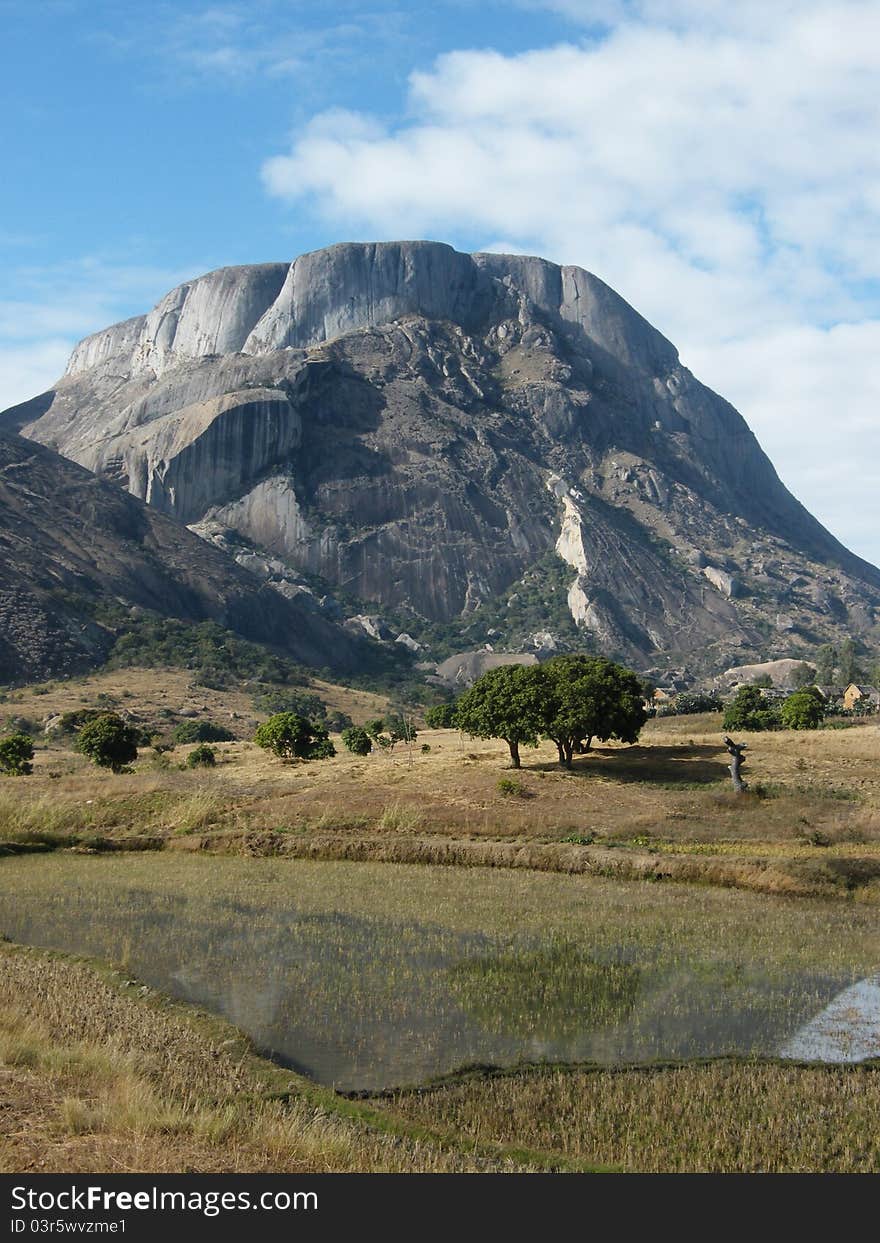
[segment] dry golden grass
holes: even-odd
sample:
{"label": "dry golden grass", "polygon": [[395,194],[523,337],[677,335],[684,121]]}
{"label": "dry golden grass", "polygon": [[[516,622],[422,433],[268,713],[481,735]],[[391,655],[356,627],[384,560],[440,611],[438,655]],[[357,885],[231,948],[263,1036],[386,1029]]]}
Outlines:
{"label": "dry golden grass", "polygon": [[[131,711],[147,725],[169,729],[186,715],[224,725],[237,736],[250,737],[258,720],[264,720],[266,713],[254,713],[251,689],[243,686],[212,690],[194,682],[190,671],[178,669],[148,669],[126,668],[112,671],[99,671],[81,677],[38,684],[10,692],[0,706],[0,721],[10,716],[19,716],[41,722],[53,715],[83,708],[103,707],[107,711]],[[314,679],[309,686],[332,710],[339,710],[359,719],[381,716],[389,709],[387,697]]]}
{"label": "dry golden grass", "polygon": [[[526,797],[513,798],[498,787],[509,760],[504,743],[463,738],[454,731],[422,731],[413,747],[356,758],[337,741],[338,756],[326,762],[284,764],[246,741],[218,745],[218,767],[209,773],[180,772],[189,748],[179,746],[165,761],[143,752],[134,775],[117,777],[97,771],[60,741],[37,752],[34,777],[0,782],[0,842],[77,839],[163,838],[176,847],[395,860],[526,866],[698,879],[792,893],[838,890],[874,900],[880,880],[880,728],[875,722],[840,731],[744,735],[750,747],[746,774],[753,791],[738,799],[730,789],[719,716],[652,720],[636,746],[604,745],[577,759],[573,772],[560,771],[552,745],[523,750],[524,767],[516,777]],[[140,709],[142,694],[152,705],[184,695],[186,674],[129,670],[84,681],[91,696],[104,679],[123,679]],[[378,697],[321,683],[314,686],[331,704],[362,720],[384,706]],[[64,706],[53,693],[33,700],[46,710]],[[58,695],[74,695],[74,684],[63,684]]]}
{"label": "dry golden grass", "polygon": [[122,990],[120,979],[79,962],[11,946],[0,947],[0,1110],[5,1121],[0,1146],[0,1172],[52,1171],[247,1172],[443,1172],[521,1169],[501,1154],[470,1155],[423,1128],[396,1126],[366,1106],[356,1106],[257,1058],[236,1029],[138,989]]}

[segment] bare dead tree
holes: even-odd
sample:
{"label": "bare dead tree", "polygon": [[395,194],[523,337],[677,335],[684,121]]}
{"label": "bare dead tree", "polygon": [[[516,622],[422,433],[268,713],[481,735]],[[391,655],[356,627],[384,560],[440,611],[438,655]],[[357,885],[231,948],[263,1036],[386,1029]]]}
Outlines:
{"label": "bare dead tree", "polygon": [[731,775],[734,791],[738,794],[744,792],[747,788],[747,784],[742,780],[741,770],[746,761],[743,753],[747,748],[747,744],[737,744],[730,737],[725,735],[723,741],[727,750],[732,758],[729,768]]}

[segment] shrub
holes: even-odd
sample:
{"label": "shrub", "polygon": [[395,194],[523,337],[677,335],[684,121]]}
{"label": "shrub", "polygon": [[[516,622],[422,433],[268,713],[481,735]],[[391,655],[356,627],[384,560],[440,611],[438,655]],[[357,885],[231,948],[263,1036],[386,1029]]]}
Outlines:
{"label": "shrub", "polygon": [[84,725],[77,736],[76,749],[86,756],[95,764],[119,772],[137,758],[137,747],[140,731],[124,722],[117,714],[109,713],[97,717]]}
{"label": "shrub", "polygon": [[782,723],[785,728],[796,730],[817,730],[824,719],[825,703],[820,693],[813,686],[795,692],[786,699],[782,705],[780,713]]}
{"label": "shrub", "polygon": [[347,714],[338,710],[333,710],[327,713],[325,720],[325,724],[330,732],[337,732],[341,733],[345,730],[353,726],[352,718]]}
{"label": "shrub", "polygon": [[360,727],[351,726],[342,731],[342,740],[345,747],[355,755],[364,756],[370,754],[373,748],[373,743],[366,730]]}
{"label": "shrub", "polygon": [[756,732],[777,729],[780,725],[779,711],[765,699],[760,688],[753,685],[740,687],[734,698],[726,707],[723,720],[723,728],[727,731],[735,730]]}
{"label": "shrub", "polygon": [[28,775],[32,773],[34,749],[32,738],[26,733],[18,732],[9,734],[0,739],[0,772],[13,776]]}
{"label": "shrub", "polygon": [[497,784],[498,791],[503,795],[524,798],[530,797],[530,791],[517,780],[509,778],[501,778]]}
{"label": "shrub", "polygon": [[234,734],[224,727],[208,721],[185,720],[176,726],[172,733],[173,742],[179,744],[186,744],[195,742],[204,743],[214,743],[234,741]]}
{"label": "shrub", "polygon": [[336,754],[335,748],[328,738],[328,731],[324,726],[292,713],[281,713],[275,715],[258,727],[254,737],[256,744],[283,759],[301,759],[308,760],[328,758]]}
{"label": "shrub", "polygon": [[191,751],[188,756],[186,762],[187,767],[193,769],[199,767],[213,767],[216,763],[216,754],[214,749],[206,744],[200,744]]}

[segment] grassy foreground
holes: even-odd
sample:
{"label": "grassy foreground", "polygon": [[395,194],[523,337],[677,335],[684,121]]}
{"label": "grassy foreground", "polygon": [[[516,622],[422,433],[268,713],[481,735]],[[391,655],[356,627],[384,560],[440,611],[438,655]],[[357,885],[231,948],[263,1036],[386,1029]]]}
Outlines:
{"label": "grassy foreground", "polygon": [[346,1101],[256,1057],[236,1030],[197,1011],[174,1004],[96,965],[8,945],[0,947],[0,1103],[5,1123],[0,1144],[0,1172],[221,1172],[583,1170],[599,1168],[650,1171],[877,1171],[880,1166],[880,1067],[865,1065],[845,1069],[730,1060],[704,1064],[633,1069],[551,1068],[465,1074],[443,1084],[365,1101]]}
{"label": "grassy foreground", "polygon": [[520,1167],[490,1145],[475,1153],[473,1144],[458,1147],[418,1125],[395,1122],[366,1105],[353,1104],[259,1058],[238,1030],[204,1013],[171,1002],[122,975],[87,962],[6,944],[0,946],[0,1109],[5,1120],[0,1145],[0,1172],[186,1172],[377,1172],[501,1170]]}
{"label": "grassy foreground", "polygon": [[516,1143],[552,1150],[573,1160],[641,1172],[876,1172],[880,1169],[880,1066],[830,1067],[724,1060],[704,1064],[635,1069],[538,1069],[531,1072],[471,1076],[437,1088],[395,1095],[386,1102],[391,1111],[427,1126],[442,1126],[472,1140]]}

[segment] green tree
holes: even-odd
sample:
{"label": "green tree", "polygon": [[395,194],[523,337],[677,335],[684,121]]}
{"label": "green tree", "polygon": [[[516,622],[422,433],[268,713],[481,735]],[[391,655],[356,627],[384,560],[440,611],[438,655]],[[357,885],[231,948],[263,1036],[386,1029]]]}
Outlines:
{"label": "green tree", "polygon": [[187,757],[186,764],[188,768],[205,767],[214,767],[216,763],[216,754],[214,748],[206,744],[200,744],[191,751]]}
{"label": "green tree", "polygon": [[594,738],[604,741],[614,738],[629,743],[635,742],[647,718],[641,681],[635,673],[603,657],[583,655],[566,655],[553,658],[541,667],[546,683],[543,718],[539,732],[556,744],[560,765],[571,768],[574,751],[590,747]]}
{"label": "green tree", "polygon": [[271,717],[257,728],[253,739],[256,744],[283,759],[297,759],[310,760],[328,758],[336,754],[335,748],[329,739],[327,730],[324,726],[292,713],[280,713]]}
{"label": "green tree", "polygon": [[371,739],[376,740],[382,735],[385,729],[385,723],[384,718],[377,718],[366,721],[363,728]]}
{"label": "green tree", "polygon": [[822,645],[817,649],[815,657],[816,669],[815,682],[820,685],[833,685],[838,656],[836,648],[830,642]]}
{"label": "green tree", "polygon": [[425,712],[425,724],[431,729],[449,729],[457,727],[456,709],[457,705],[453,702],[434,705]]}
{"label": "green tree", "polygon": [[740,687],[734,698],[726,707],[723,720],[724,731],[763,731],[778,728],[780,722],[778,711],[764,699],[760,688],[748,685]]}
{"label": "green tree", "polygon": [[508,744],[512,768],[519,769],[521,765],[519,748],[523,745],[536,746],[546,714],[547,678],[541,666],[506,665],[486,672],[458,699],[456,710],[456,721],[459,728],[474,737],[502,739]]}
{"label": "green tree", "polygon": [[369,735],[363,727],[352,726],[343,730],[341,735],[344,746],[355,755],[364,756],[372,752],[373,744]]}
{"label": "green tree", "polygon": [[809,687],[815,685],[817,678],[816,674],[811,666],[806,662],[801,662],[793,668],[791,675],[791,685],[798,689]]}
{"label": "green tree", "polygon": [[841,643],[839,651],[839,664],[841,681],[845,685],[860,682],[865,676],[858,659],[857,645],[852,638],[847,638]]}
{"label": "green tree", "polygon": [[825,702],[820,693],[813,686],[793,692],[783,703],[780,710],[780,718],[785,729],[802,730],[813,730],[818,728],[824,719],[825,711]]}
{"label": "green tree", "polygon": [[752,680],[751,685],[754,687],[768,689],[772,689],[774,685],[772,678],[769,674],[765,673],[757,676]]}
{"label": "green tree", "polygon": [[75,748],[97,765],[118,772],[137,758],[137,749],[141,734],[139,729],[126,723],[121,717],[114,713],[106,713],[94,718],[83,726],[77,735]]}
{"label": "green tree", "polygon": [[14,776],[31,775],[33,767],[32,762],[34,754],[33,740],[27,733],[15,732],[0,738],[0,772]]}

